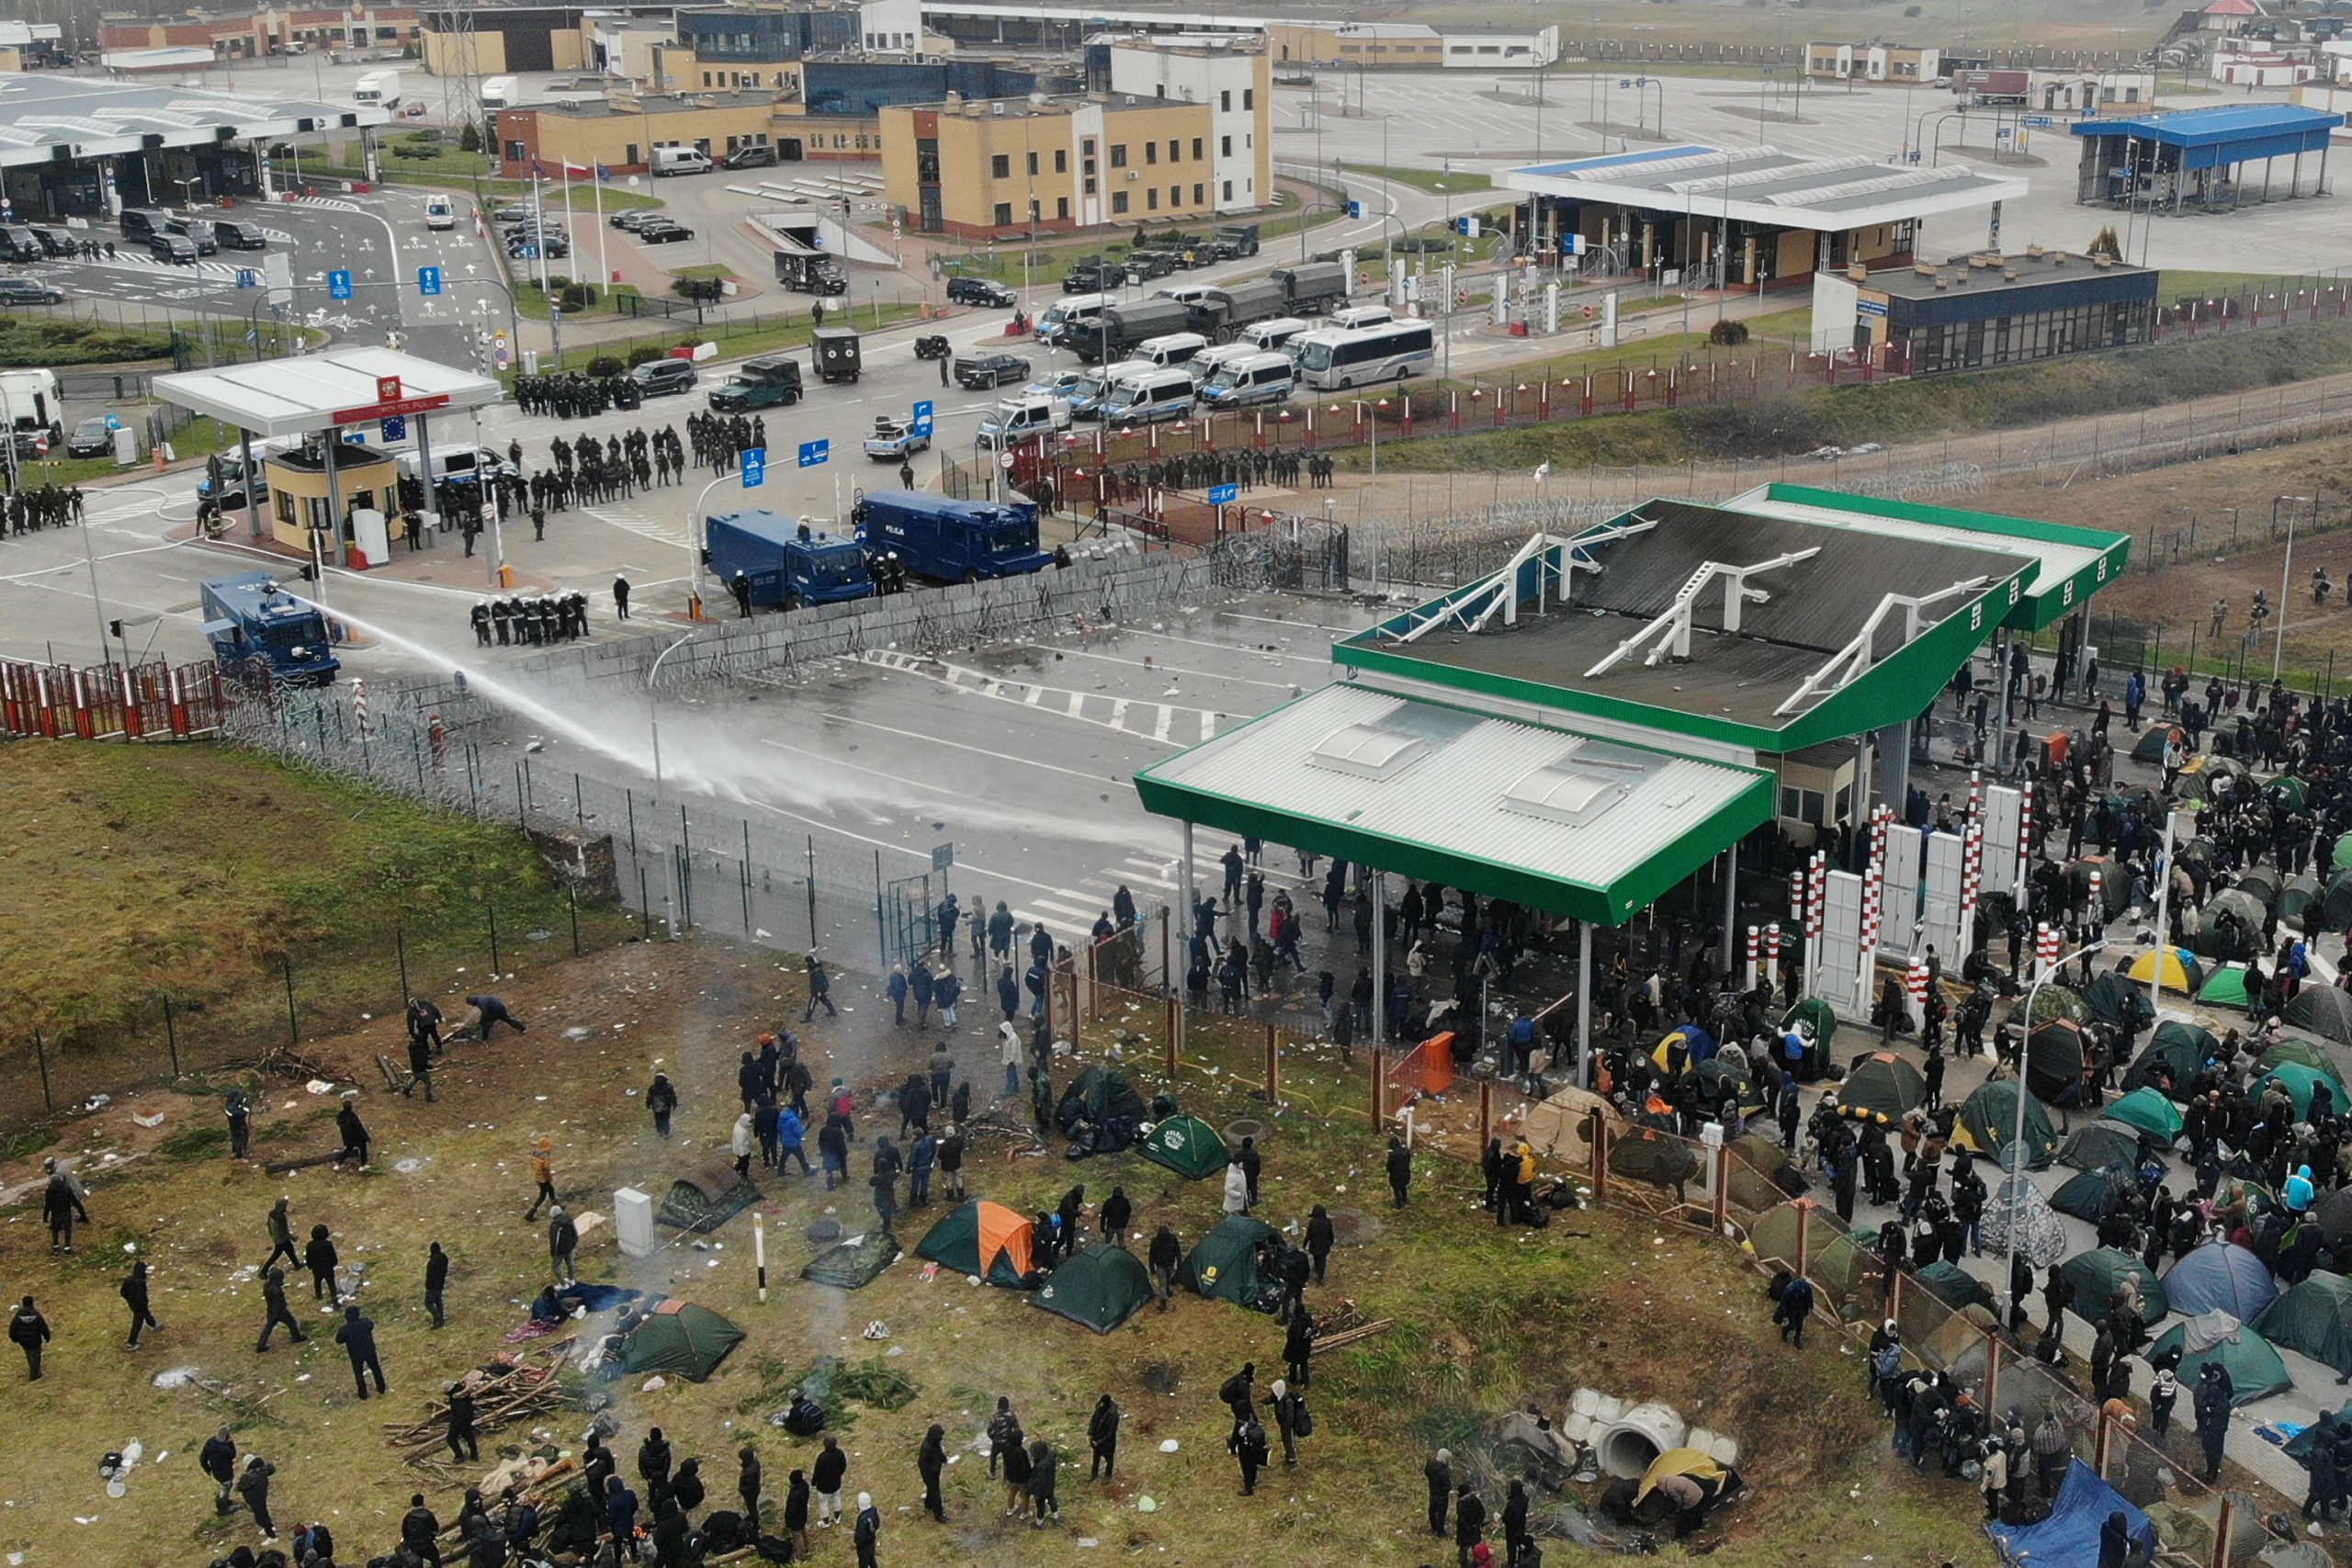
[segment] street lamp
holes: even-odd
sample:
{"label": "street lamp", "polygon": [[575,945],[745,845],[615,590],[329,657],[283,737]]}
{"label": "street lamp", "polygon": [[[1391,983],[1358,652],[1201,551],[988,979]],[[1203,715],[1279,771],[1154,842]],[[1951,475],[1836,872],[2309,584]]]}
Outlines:
{"label": "street lamp", "polygon": [[1366,412],[1370,446],[1369,477],[1371,488],[1377,489],[1377,410],[1389,407],[1387,399],[1378,400],[1376,403],[1369,403],[1363,400],[1352,400],[1352,406],[1357,410]]}
{"label": "street lamp", "polygon": [[[2071,953],[2042,965],[2027,995],[2024,1028],[2018,1049],[2016,1112],[2012,1139],[2003,1151],[2002,1164],[2013,1182],[2025,1182],[2025,1162],[2020,1156],[2013,1167],[2008,1156],[2024,1146],[2027,1102],[2031,1092],[2027,1085],[2034,1005],[2041,989],[2062,972],[2065,964],[2105,948],[2105,936],[2091,941]],[[2014,1282],[2020,1224],[2021,1192],[2012,1191],[2006,1276],[2012,1292],[2011,1308],[2015,1312]],[[2159,948],[2159,966],[2163,957]]]}
{"label": "street lamp", "polygon": [[[659,726],[659,703],[658,674],[662,662],[674,651],[695,638],[697,632],[690,630],[676,639],[655,659],[648,673],[649,721],[651,739],[656,803],[660,800],[663,778]],[[683,902],[684,887],[680,886],[671,903],[669,920],[672,941],[677,938],[677,913]],[[683,862],[673,853],[673,874],[684,876]]]}
{"label": "street lamp", "polygon": [[1637,118],[1636,134],[1640,134],[1646,122],[1643,118],[1642,95],[1646,89],[1656,88],[1658,94],[1659,110],[1658,135],[1663,140],[1663,82],[1659,79],[1644,76],[1621,79],[1620,90],[1633,90],[1636,93],[1637,106]]}
{"label": "street lamp", "polygon": [[689,618],[699,621],[702,617],[703,590],[702,577],[703,560],[706,550],[705,502],[713,490],[724,484],[740,482],[741,477],[740,468],[718,476],[704,486],[698,494],[689,518],[690,582]]}

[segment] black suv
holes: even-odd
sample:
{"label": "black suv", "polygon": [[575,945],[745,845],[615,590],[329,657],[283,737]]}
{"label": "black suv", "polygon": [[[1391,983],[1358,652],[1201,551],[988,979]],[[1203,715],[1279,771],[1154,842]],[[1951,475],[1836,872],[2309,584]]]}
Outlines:
{"label": "black suv", "polygon": [[1030,378],[1030,361],[1007,354],[958,357],[952,367],[954,379],[959,386],[973,389],[991,389],[1011,382],[1024,382]]}
{"label": "black suv", "polygon": [[647,362],[630,370],[628,376],[642,395],[648,397],[686,392],[696,385],[697,378],[694,366],[686,360],[676,358],[663,358]]}
{"label": "black suv", "polygon": [[1017,295],[1011,288],[991,280],[975,277],[958,276],[948,279],[945,292],[949,302],[994,307],[1010,307],[1017,302]]}
{"label": "black suv", "polygon": [[266,237],[258,224],[242,220],[219,220],[212,224],[214,237],[219,246],[231,249],[253,251],[266,249]]}

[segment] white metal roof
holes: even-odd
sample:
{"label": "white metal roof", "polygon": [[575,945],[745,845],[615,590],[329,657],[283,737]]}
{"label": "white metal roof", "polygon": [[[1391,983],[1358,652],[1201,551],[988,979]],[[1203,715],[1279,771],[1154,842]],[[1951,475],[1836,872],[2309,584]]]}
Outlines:
{"label": "white metal roof", "polygon": [[293,435],[329,428],[335,413],[377,405],[379,377],[399,377],[404,399],[447,397],[447,403],[431,413],[458,412],[498,403],[503,394],[494,379],[382,347],[354,347],[232,367],[157,376],[153,388],[162,399],[258,435]]}
{"label": "white metal roof", "polygon": [[[246,140],[299,134],[309,130],[382,126],[393,116],[383,107],[333,104],[184,85],[175,81],[114,81],[43,71],[0,73],[0,167],[51,164],[62,147],[68,158],[85,159],[140,152],[153,136],[164,147],[212,146],[223,131]],[[215,62],[208,50],[132,51],[126,69],[209,68]],[[108,55],[110,65],[128,56]]]}
{"label": "white metal roof", "polygon": [[1778,228],[1835,232],[1976,209],[2027,195],[2023,179],[1983,174],[1963,164],[1930,165],[1880,163],[1857,154],[1809,157],[1766,145],[1727,148],[1690,142],[1525,166],[1498,175],[1500,187],[1564,198],[1657,211],[1687,211]]}
{"label": "white metal roof", "polygon": [[1726,509],[1909,540],[1978,548],[1996,547],[2036,562],[2023,588],[2027,594],[2037,594],[2094,565],[2105,552],[2100,547],[2033,538],[2005,537],[1995,541],[1980,531],[1864,511],[1838,509],[1772,498],[1768,485],[1737,496],[1724,503]]}
{"label": "white metal roof", "polygon": [[[1535,899],[1540,907],[1621,923],[1638,903],[1629,893],[1674,865],[1665,886],[1769,817],[1770,773],[1647,749],[1396,694],[1357,680],[1331,684],[1146,770],[1136,781],[1151,808],[1216,824],[1217,805],[1299,819],[1299,833],[1320,827],[1395,848],[1381,863],[1401,867],[1415,849],[1518,880],[1504,896],[1524,897],[1527,883],[1549,884],[1562,896]],[[1400,766],[1360,766],[1377,733],[1399,738]],[[1285,840],[1312,846],[1312,836]]]}

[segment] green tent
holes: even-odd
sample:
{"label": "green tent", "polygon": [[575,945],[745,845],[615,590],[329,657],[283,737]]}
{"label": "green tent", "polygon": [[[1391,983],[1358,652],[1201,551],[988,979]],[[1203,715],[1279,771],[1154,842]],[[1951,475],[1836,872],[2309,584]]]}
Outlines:
{"label": "green tent", "polygon": [[[2308,1470],[2311,1466],[2311,1458],[2314,1446],[2317,1427],[2315,1422],[2284,1445],[2282,1451]],[[2348,1403],[2335,1414],[2335,1421],[2339,1426],[2352,1424],[2352,1403]]]}
{"label": "green tent", "polygon": [[2281,886],[2275,908],[2282,920],[2301,922],[2307,912],[2322,900],[2321,884],[2310,875],[2297,874],[2287,878]]}
{"label": "green tent", "polygon": [[2285,1086],[2299,1121],[2309,1118],[2316,1086],[2326,1084],[2332,1105],[2339,1113],[2346,1108],[2343,1087],[2329,1075],[2295,1062],[2286,1062],[2265,1069],[2250,1082],[2246,1093],[2249,1101],[2258,1102],[2272,1078]]}
{"label": "green tent", "polygon": [[2136,1179],[2128,1170],[2107,1167],[2082,1172],[2069,1179],[2051,1196],[2050,1204],[2054,1210],[2097,1225],[2117,1211],[2128,1205],[2136,1189]]}
{"label": "green tent", "polygon": [[2301,810],[2307,803],[2307,789],[2301,780],[2290,774],[2281,774],[2269,781],[2265,789],[2273,798],[2283,804],[2290,810]]}
{"label": "green tent", "polygon": [[1261,1279],[1257,1265],[1257,1246],[1276,1234],[1271,1226],[1246,1214],[1227,1215],[1193,1248],[1179,1269],[1178,1281],[1200,1295],[1230,1301],[1257,1311],[1272,1313],[1279,1303],[1280,1287],[1271,1280]]}
{"label": "green tent", "polygon": [[[1988,1080],[1971,1094],[1959,1111],[1954,1141],[1978,1154],[1992,1157],[2006,1169],[2013,1161],[2007,1148],[2016,1130],[2020,1090],[2015,1080]],[[2047,1168],[2052,1157],[2057,1138],[2044,1106],[2029,1093],[2025,1098],[2025,1139],[2023,1157],[2029,1169]]]}
{"label": "green tent", "polygon": [[2305,984],[2286,1004],[2280,1015],[2284,1022],[2339,1043],[2352,1043],[2352,994],[2331,986]]}
{"label": "green tent", "polygon": [[1223,1170],[1230,1162],[1230,1155],[1220,1134],[1204,1120],[1181,1113],[1159,1122],[1137,1148],[1143,1157],[1163,1166],[1190,1179],[1200,1179]]}
{"label": "green tent", "polygon": [[2116,858],[2105,855],[2089,855],[2070,863],[2064,870],[2064,883],[2073,895],[2069,904],[2077,908],[2086,903],[2093,872],[2098,873],[2100,899],[2106,920],[2110,922],[2120,916],[2130,901],[2131,874]]}
{"label": "green tent", "polygon": [[2217,1007],[2244,1009],[2250,1000],[2246,987],[2246,969],[2243,964],[2222,966],[2197,992],[2197,1000]]}
{"label": "green tent", "polygon": [[2338,1273],[2316,1271],[2281,1294],[2256,1319],[2255,1327],[2272,1344],[2295,1349],[2344,1373],[2352,1373],[2352,1280]]}
{"label": "green tent", "polygon": [[1084,1325],[1100,1334],[1109,1333],[1154,1295],[1146,1268],[1128,1250],[1100,1242],[1088,1247],[1056,1268],[1047,1282],[1031,1299],[1031,1304]]}
{"label": "green tent", "polygon": [[2133,1254],[2118,1248],[2101,1247],[2076,1255],[2059,1265],[2062,1276],[2074,1287],[2073,1311],[2095,1327],[2105,1322],[2119,1287],[2126,1276],[2139,1281],[2142,1323],[2154,1324],[2169,1314],[2168,1302],[2160,1278]]}
{"label": "green tent", "polygon": [[744,1332],[716,1312],[694,1303],[663,1299],[624,1333],[624,1351],[618,1366],[627,1374],[661,1372],[697,1382],[707,1380],[729,1351],[745,1338]]}
{"label": "green tent", "polygon": [[2145,992],[2122,975],[2110,969],[2097,976],[2083,994],[2084,1002],[2095,1020],[2117,1028],[2131,1028],[2134,1032],[2154,1023],[2154,1010]]}
{"label": "green tent", "polygon": [[1894,1052],[1882,1050],[1866,1056],[1850,1070],[1837,1090],[1839,1111],[1846,1116],[1892,1124],[1926,1100],[1925,1079],[1919,1068]]}
{"label": "green tent", "polygon": [[915,1247],[917,1255],[962,1274],[983,1279],[989,1284],[1013,1290],[1032,1288],[1034,1235],[1029,1222],[1006,1206],[982,1200],[970,1200],[954,1209],[931,1227]]}
{"label": "green tent", "polygon": [[1057,1123],[1061,1131],[1092,1152],[1112,1152],[1132,1144],[1149,1112],[1143,1100],[1122,1071],[1095,1065],[1082,1070],[1057,1103]]}
{"label": "green tent", "polygon": [[901,1256],[898,1242],[889,1233],[879,1229],[842,1241],[816,1257],[801,1269],[799,1278],[811,1282],[846,1290],[858,1289],[870,1282]]}
{"label": "green tent", "polygon": [[2091,1020],[2093,1013],[2082,995],[2066,986],[2052,983],[2041,987],[2032,1000],[2032,1021],[2036,1026],[2053,1020],[2064,1020],[2079,1025]]}
{"label": "green tent", "polygon": [[2139,1129],[2103,1118],[2075,1128],[2060,1146],[2056,1155],[2057,1163],[2077,1170],[2090,1171],[2114,1167],[2132,1171],[2138,1166]]}
{"label": "green tent", "polygon": [[2122,1078],[2125,1090],[2168,1085],[2167,1097],[2177,1102],[2186,1102],[2190,1085],[2200,1066],[2219,1049],[2214,1036],[2202,1029],[2173,1019],[2158,1024],[2148,1044],[2142,1048]]}
{"label": "green tent", "polygon": [[2143,1087],[2122,1096],[2103,1112],[2105,1118],[2152,1133],[2168,1145],[2180,1135],[2183,1126],[2183,1114],[2173,1101],[2154,1089]]}
{"label": "green tent", "polygon": [[2176,1373],[2186,1389],[2196,1389],[2202,1366],[2215,1362],[2222,1367],[2233,1384],[2232,1406],[2239,1406],[2292,1388],[2292,1380],[2274,1348],[2259,1333],[2243,1325],[2224,1311],[2215,1310],[2178,1322],[2155,1340],[2146,1355],[2151,1363],[2161,1367],[2168,1355],[2179,1356]]}
{"label": "green tent", "polygon": [[2167,743],[2178,731],[2169,725],[2157,725],[2142,733],[2132,744],[2130,754],[2134,761],[2154,764],[2162,761]]}
{"label": "green tent", "polygon": [[674,1181],[656,1218],[665,1229],[707,1234],[759,1200],[758,1189],[747,1177],[738,1174],[731,1160],[722,1157],[707,1160]]}
{"label": "green tent", "polygon": [[2268,868],[2257,867],[2241,873],[2234,883],[2235,890],[2249,895],[2266,907],[2275,904],[2282,888],[2278,874]]}
{"label": "green tent", "polygon": [[2266,1050],[2257,1060],[2260,1066],[2267,1068],[2290,1064],[2302,1066],[2324,1075],[2333,1081],[2337,1110],[2345,1109],[2346,1102],[2343,1076],[2335,1064],[2320,1047],[2308,1041],[2289,1037]]}
{"label": "green tent", "polygon": [[1939,1262],[1917,1270],[1914,1279],[1956,1312],[1975,1304],[1989,1309],[1994,1305],[1995,1298],[1991,1288],[1956,1263]]}
{"label": "green tent", "polygon": [[1670,1186],[1689,1181],[1699,1174],[1702,1161],[1694,1147],[1679,1138],[1653,1127],[1630,1128],[1611,1144],[1608,1164],[1611,1173],[1655,1186]]}
{"label": "green tent", "polygon": [[2072,1105],[2078,1103],[2086,1087],[2084,1077],[2085,1054],[2082,1027],[2067,1018],[2052,1018],[2033,1027],[2029,1035],[2027,1054],[2027,1084],[2033,1096],[2047,1104]]}
{"label": "green tent", "polygon": [[1805,1227],[1806,1276],[1838,1305],[1852,1299],[1862,1287],[1877,1282],[1883,1269],[1878,1259],[1840,1229],[1834,1212],[1810,1200],[1781,1202],[1760,1215],[1750,1229],[1747,1242],[1758,1259],[1776,1263],[1793,1270],[1798,1255],[1798,1227]]}
{"label": "green tent", "polygon": [[2321,930],[2340,931],[2352,924],[2352,871],[2335,871],[2327,878],[2323,894],[2304,909],[2304,924],[2307,931],[2311,930],[2315,910]]}

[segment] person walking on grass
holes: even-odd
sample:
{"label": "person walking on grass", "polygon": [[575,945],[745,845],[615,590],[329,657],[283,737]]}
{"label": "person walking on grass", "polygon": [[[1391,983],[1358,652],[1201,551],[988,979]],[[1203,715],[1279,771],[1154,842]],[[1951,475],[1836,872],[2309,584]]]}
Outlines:
{"label": "person walking on grass", "polygon": [[924,1487],[923,1506],[937,1522],[944,1523],[946,1518],[941,1487],[947,1461],[944,1446],[944,1427],[934,1423],[928,1430],[919,1450],[917,1467]]}
{"label": "person walking on grass", "polygon": [[1100,1396],[1089,1421],[1088,1435],[1091,1454],[1090,1479],[1114,1479],[1116,1450],[1122,1413],[1108,1393]]}
{"label": "person walking on grass", "polygon": [[335,1274],[339,1262],[339,1255],[332,1241],[329,1227],[323,1224],[315,1224],[304,1251],[303,1261],[312,1279],[315,1301],[323,1300],[331,1306],[339,1303],[340,1298]]}
{"label": "person walking on grass", "polygon": [[269,1485],[276,1468],[258,1454],[248,1454],[236,1483],[236,1491],[252,1514],[265,1542],[275,1541],[277,1534],[269,1507]]}
{"label": "person walking on grass", "polygon": [[1043,1438],[1031,1442],[1029,1452],[1031,1467],[1029,1495],[1035,1508],[1032,1528],[1044,1529],[1049,1514],[1056,1524],[1059,1523],[1057,1481],[1059,1462],[1058,1451]]}
{"label": "person walking on grass", "polygon": [[162,1329],[160,1323],[151,1313],[147,1263],[142,1259],[134,1261],[130,1273],[120,1283],[119,1292],[130,1314],[127,1348],[139,1349],[141,1331],[145,1328]]}
{"label": "person walking on grass", "polygon": [[824,1438],[822,1448],[812,1468],[811,1484],[816,1495],[819,1528],[831,1528],[842,1516],[841,1491],[847,1466],[847,1457],[839,1447],[837,1438],[829,1434]]}
{"label": "person walking on grass", "polygon": [[9,1337],[22,1351],[28,1362],[28,1381],[41,1381],[43,1374],[41,1363],[44,1348],[53,1336],[51,1328],[36,1306],[34,1296],[28,1294],[21,1298],[20,1304],[12,1317],[9,1327]]}
{"label": "person walking on grass", "polygon": [[374,1324],[354,1304],[344,1308],[345,1322],[336,1331],[335,1340],[344,1347],[352,1368],[358,1399],[365,1401],[368,1396],[367,1382],[372,1373],[379,1395],[388,1393],[374,1337]]}
{"label": "person walking on grass", "polygon": [[526,1214],[526,1223],[535,1222],[542,1202],[560,1208],[553,1179],[551,1158],[551,1140],[541,1136],[535,1145],[531,1159],[531,1168],[536,1186],[534,1200]]}
{"label": "person walking on grass", "polygon": [[559,1201],[551,1211],[548,1230],[548,1246],[552,1269],[557,1284],[569,1283],[574,1280],[573,1258],[580,1239],[577,1224],[565,1208]]}
{"label": "person walking on grass", "polygon": [[854,1543],[856,1554],[857,1568],[878,1568],[878,1540],[881,1528],[880,1516],[869,1494],[861,1492],[858,1495],[858,1510],[854,1526]]}
{"label": "person walking on grass", "polygon": [[432,1320],[432,1326],[436,1330],[445,1325],[444,1298],[449,1268],[449,1258],[437,1240],[430,1244],[424,1276],[424,1303]]}
{"label": "person walking on grass", "polygon": [[269,1351],[271,1338],[277,1326],[282,1325],[289,1330],[294,1343],[304,1343],[309,1337],[290,1311],[288,1302],[283,1269],[270,1268],[264,1276],[263,1285],[266,1311],[265,1327],[255,1345],[256,1353]]}

